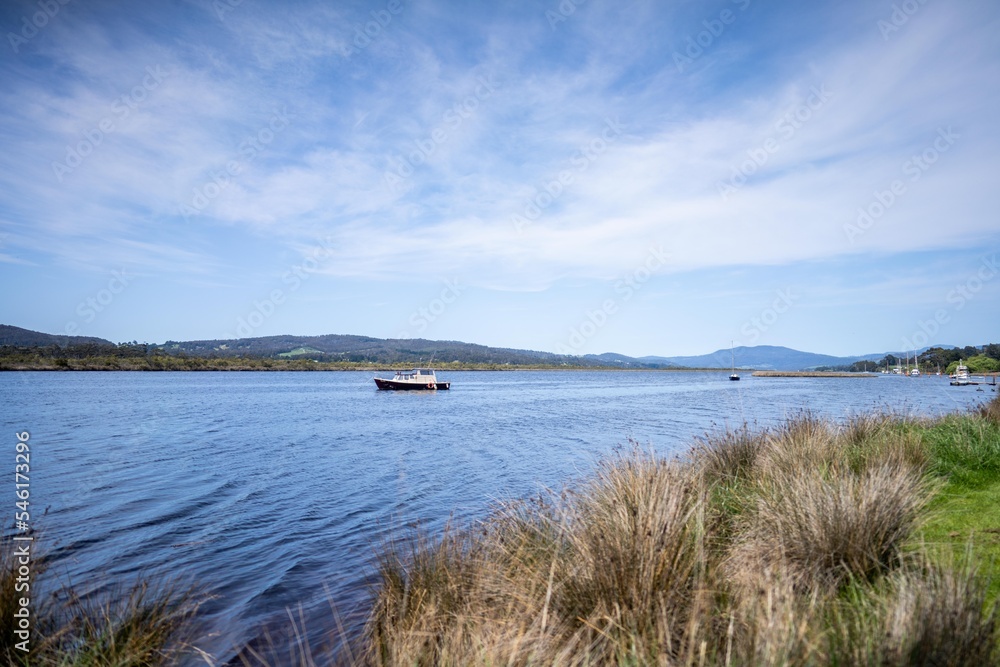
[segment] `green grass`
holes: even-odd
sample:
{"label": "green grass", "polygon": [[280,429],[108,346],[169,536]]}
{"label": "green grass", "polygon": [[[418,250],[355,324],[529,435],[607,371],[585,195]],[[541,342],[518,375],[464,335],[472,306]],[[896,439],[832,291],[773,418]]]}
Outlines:
{"label": "green grass", "polygon": [[991,484],[973,489],[966,488],[956,484],[947,485],[930,506],[930,517],[920,535],[921,540],[931,547],[941,549],[950,554],[960,554],[970,546],[977,562],[981,563],[986,570],[993,573],[989,582],[989,599],[994,600],[1000,599],[1000,480]]}
{"label": "green grass", "polygon": [[1000,421],[997,417],[999,398],[975,414],[948,416],[936,421],[910,425],[933,454],[932,473],[945,483],[931,504],[928,519],[920,536],[923,541],[941,552],[943,557],[964,553],[970,546],[975,559],[990,571],[998,573],[990,578],[989,593],[992,600],[1000,599]]}
{"label": "green grass", "polygon": [[296,348],[287,352],[277,354],[278,357],[286,358],[310,354],[322,354],[322,351],[312,347],[305,346]]}

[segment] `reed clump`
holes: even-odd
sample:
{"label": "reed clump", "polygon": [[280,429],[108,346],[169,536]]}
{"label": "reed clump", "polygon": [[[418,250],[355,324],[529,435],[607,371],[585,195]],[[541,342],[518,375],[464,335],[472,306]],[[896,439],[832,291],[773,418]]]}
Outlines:
{"label": "reed clump", "polygon": [[[97,594],[81,597],[68,588],[43,598],[37,591],[37,577],[48,568],[45,557],[32,554],[30,575],[26,576],[17,555],[16,544],[8,535],[0,538],[0,608],[5,630],[0,636],[0,664],[9,666],[48,665],[63,667],[110,665],[123,667],[132,666],[177,664],[182,655],[194,655],[188,642],[195,629],[195,615],[203,598],[190,589],[142,580],[129,587],[119,587]],[[15,613],[26,614],[30,628],[27,639],[14,633]]]}
{"label": "reed clump", "polygon": [[943,563],[918,538],[934,496],[966,468],[991,464],[1000,431],[979,413],[929,423],[887,415],[859,416],[840,426],[806,413],[777,429],[755,433],[745,428],[702,439],[685,459],[665,460],[633,445],[599,464],[594,474],[573,488],[527,500],[500,503],[487,521],[406,547],[395,546],[383,555],[366,630],[364,663],[374,665],[556,664],[561,665],[853,665],[1000,665],[996,603],[973,559]]}
{"label": "reed clump", "polygon": [[152,665],[177,664],[183,656],[194,657],[189,643],[195,630],[194,618],[201,601],[193,590],[149,580],[141,580],[129,586],[116,586],[112,590],[82,598],[70,590],[64,591],[61,598],[49,604],[47,613],[39,619],[40,641],[31,659],[31,665]]}

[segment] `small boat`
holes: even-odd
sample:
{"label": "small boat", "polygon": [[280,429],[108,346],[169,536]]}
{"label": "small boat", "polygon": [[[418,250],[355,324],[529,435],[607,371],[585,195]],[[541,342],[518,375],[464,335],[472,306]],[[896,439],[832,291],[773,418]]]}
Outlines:
{"label": "small boat", "polygon": [[735,371],[735,364],[734,349],[731,341],[732,370],[732,372],[728,379],[731,381],[739,381],[740,377]]}
{"label": "small boat", "polygon": [[435,370],[422,368],[404,371],[394,371],[393,379],[373,378],[379,390],[450,390],[450,382],[442,382],[437,380]]}
{"label": "small boat", "polygon": [[978,382],[971,382],[969,374],[969,369],[960,361],[958,366],[957,366],[955,374],[951,375],[950,385],[955,386],[959,386],[978,385]]}

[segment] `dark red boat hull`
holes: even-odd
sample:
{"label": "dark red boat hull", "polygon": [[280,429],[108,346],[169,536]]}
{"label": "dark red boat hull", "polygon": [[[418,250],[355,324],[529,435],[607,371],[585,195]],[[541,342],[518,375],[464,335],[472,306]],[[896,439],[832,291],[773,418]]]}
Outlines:
{"label": "dark red boat hull", "polygon": [[427,384],[395,382],[395,381],[378,378],[373,378],[379,390],[450,390],[450,382],[440,382]]}

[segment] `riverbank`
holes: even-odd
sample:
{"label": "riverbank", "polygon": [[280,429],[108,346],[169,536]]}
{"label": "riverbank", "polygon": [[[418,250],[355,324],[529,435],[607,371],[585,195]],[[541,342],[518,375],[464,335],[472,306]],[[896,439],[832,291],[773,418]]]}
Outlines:
{"label": "riverbank", "polygon": [[[955,658],[961,664],[994,664],[997,626],[994,608],[1000,576],[985,582],[1000,551],[1000,400],[979,411],[927,419],[868,414],[838,426],[806,415],[759,433],[741,430],[698,441],[682,458],[658,459],[634,445],[600,463],[593,474],[559,491],[497,505],[486,520],[447,533],[379,548],[379,571],[371,577],[376,587],[365,633],[345,637],[343,630],[321,642],[299,618],[289,629],[254,643],[263,656],[245,655],[249,664],[328,664],[330,645],[352,646],[338,658],[356,664],[654,664],[669,652],[673,664],[912,664],[912,651]],[[33,599],[39,651],[30,664],[80,664],[98,654],[100,663],[130,664],[110,652],[130,650],[147,664],[206,663],[193,647],[200,645],[196,597],[165,594],[154,587],[137,606],[133,590],[123,590],[106,605],[92,599],[84,611],[75,595],[64,596],[57,607]],[[293,638],[273,653],[259,647],[278,635]],[[127,635],[137,641],[117,647],[108,639]],[[295,647],[295,637],[312,637],[313,645]],[[0,588],[6,591],[15,578],[8,574]],[[15,572],[6,551],[4,572]]]}
{"label": "riverbank", "polygon": [[822,378],[834,377],[835,378],[869,378],[880,377],[880,374],[872,373],[852,372],[830,371],[784,371],[762,370],[756,370],[752,372],[752,377],[799,377]]}
{"label": "riverbank", "polygon": [[356,371],[375,372],[398,368],[432,367],[440,371],[600,371],[631,372],[684,372],[701,371],[728,372],[728,369],[711,369],[668,367],[664,368],[627,368],[611,366],[584,366],[536,364],[532,365],[450,362],[435,362],[420,364],[373,364],[365,362],[321,362],[304,359],[245,358],[225,357],[184,357],[168,355],[157,355],[148,357],[24,358],[0,358],[0,371],[143,371],[154,372],[279,371],[315,372],[320,371]]}
{"label": "riverbank", "polygon": [[926,420],[872,414],[838,426],[805,415],[767,433],[731,432],[703,441],[683,460],[660,460],[636,446],[602,463],[595,475],[565,492],[500,504],[487,522],[419,543],[393,546],[383,552],[376,596],[362,648],[367,664],[660,664],[699,665],[764,664],[995,664],[998,658],[997,577],[987,570],[1000,554],[1000,398],[975,413]]}

